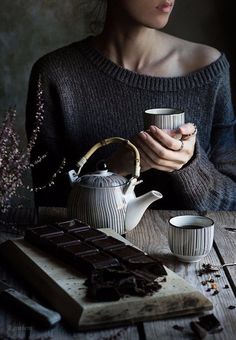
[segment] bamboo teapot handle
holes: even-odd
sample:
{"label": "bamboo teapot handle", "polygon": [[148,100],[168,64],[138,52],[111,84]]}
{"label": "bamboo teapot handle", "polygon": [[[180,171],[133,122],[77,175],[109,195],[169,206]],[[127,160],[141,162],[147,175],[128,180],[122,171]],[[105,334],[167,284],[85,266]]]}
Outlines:
{"label": "bamboo teapot handle", "polygon": [[87,161],[94,153],[96,151],[100,148],[107,145],[114,143],[124,144],[124,145],[129,147],[133,152],[134,153],[135,161],[133,173],[133,178],[137,180],[140,175],[140,155],[138,149],[129,140],[119,137],[110,137],[112,138],[105,139],[95,144],[77,163],[78,169],[77,175],[79,175],[81,171],[82,168]]}

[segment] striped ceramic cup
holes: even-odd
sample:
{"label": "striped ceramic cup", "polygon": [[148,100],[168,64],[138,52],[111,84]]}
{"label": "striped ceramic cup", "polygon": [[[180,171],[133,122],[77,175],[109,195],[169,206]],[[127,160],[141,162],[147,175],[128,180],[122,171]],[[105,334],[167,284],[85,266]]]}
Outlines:
{"label": "striped ceramic cup", "polygon": [[171,252],[181,261],[190,263],[199,261],[209,253],[211,249],[213,244],[214,230],[214,221],[208,217],[189,215],[182,216],[178,216],[174,217],[169,220],[168,241]]}
{"label": "striped ceramic cup", "polygon": [[185,120],[185,114],[183,110],[172,108],[153,108],[155,109],[151,109],[145,110],[144,115],[144,128],[147,130],[150,126],[151,125],[155,125],[162,129],[176,129],[180,126],[184,124]]}

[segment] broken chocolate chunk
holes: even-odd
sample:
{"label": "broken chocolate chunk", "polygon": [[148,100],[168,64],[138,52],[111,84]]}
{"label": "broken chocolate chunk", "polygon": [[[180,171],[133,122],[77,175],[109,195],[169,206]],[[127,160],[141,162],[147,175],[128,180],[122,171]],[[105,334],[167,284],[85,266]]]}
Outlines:
{"label": "broken chocolate chunk", "polygon": [[201,327],[202,327],[209,332],[210,332],[220,327],[221,326],[219,321],[218,320],[215,316],[214,314],[209,314],[201,317],[199,317],[199,322]]}
{"label": "broken chocolate chunk", "polygon": [[192,321],[191,323],[190,321],[190,327],[197,336],[199,339],[203,339],[207,336],[208,332],[202,327],[201,326],[199,322]]}
{"label": "broken chocolate chunk", "polygon": [[184,329],[184,327],[183,326],[175,325],[172,327],[174,329],[182,332]]}
{"label": "broken chocolate chunk", "polygon": [[228,309],[232,309],[231,310],[236,308],[236,306],[232,305],[231,304],[228,308]]}

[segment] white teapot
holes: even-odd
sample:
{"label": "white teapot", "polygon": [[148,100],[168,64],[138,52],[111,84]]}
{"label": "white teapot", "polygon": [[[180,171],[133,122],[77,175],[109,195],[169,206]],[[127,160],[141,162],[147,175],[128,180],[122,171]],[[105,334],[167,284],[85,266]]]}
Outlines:
{"label": "white teapot", "polygon": [[[117,233],[122,234],[133,229],[139,222],[148,206],[156,200],[162,198],[162,194],[157,191],[151,191],[137,198],[134,192],[135,185],[141,183],[137,181],[140,174],[140,157],[138,149],[128,140],[118,137],[114,137],[103,140],[92,147],[85,156],[80,159],[77,164],[78,168],[77,174],[74,170],[69,171],[69,176],[72,188],[68,201],[68,218],[77,218],[87,223],[91,226],[97,228],[113,228]],[[135,157],[135,167],[133,176],[129,180],[117,174],[110,172],[105,168],[79,177],[80,171],[91,155],[99,148],[112,143],[123,143],[133,150]]]}

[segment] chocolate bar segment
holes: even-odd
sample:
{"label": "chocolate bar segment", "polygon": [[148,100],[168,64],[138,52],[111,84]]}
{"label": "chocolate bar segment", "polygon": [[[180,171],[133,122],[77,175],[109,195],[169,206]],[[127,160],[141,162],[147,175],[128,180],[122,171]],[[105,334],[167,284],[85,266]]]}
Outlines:
{"label": "chocolate bar segment", "polygon": [[120,260],[122,261],[127,260],[130,258],[135,257],[141,256],[145,255],[142,251],[138,249],[128,245],[127,247],[127,245],[122,248],[115,249],[111,249],[110,248],[109,253],[116,257]]}
{"label": "chocolate bar segment", "polygon": [[125,247],[125,246],[124,242],[121,241],[112,237],[107,237],[107,238],[92,240],[89,242],[93,245],[98,248],[102,250],[106,250],[113,249],[121,248]]}
{"label": "chocolate bar segment", "polygon": [[98,270],[112,267],[116,267],[120,266],[120,264],[118,260],[110,255],[105,253],[99,252],[100,253],[90,255],[80,256],[76,257],[76,260],[77,268],[83,272],[91,273],[94,270]]}
{"label": "chocolate bar segment", "polygon": [[33,236],[41,238],[43,237],[52,236],[61,235],[65,233],[61,230],[52,225],[43,225],[45,226],[36,227],[27,229],[27,231],[26,235],[29,234],[30,234]]}
{"label": "chocolate bar segment", "polygon": [[78,243],[74,245],[67,245],[64,247],[63,248],[63,253],[64,253],[66,257],[71,257],[69,258],[75,259],[78,255],[82,256],[84,255],[95,254],[99,252],[99,250],[94,247],[90,245],[85,243],[78,240]]}
{"label": "chocolate bar segment", "polygon": [[91,228],[88,230],[77,231],[73,232],[73,236],[74,235],[79,239],[83,241],[89,241],[98,239],[107,238],[107,236],[102,232],[96,229]]}
{"label": "chocolate bar segment", "polygon": [[58,223],[55,225],[64,231],[66,232],[79,231],[86,230],[90,229],[90,226],[88,224],[84,223],[81,221],[77,219],[74,219],[69,221]]}
{"label": "chocolate bar segment", "polygon": [[58,247],[68,245],[73,245],[80,242],[79,241],[76,237],[72,236],[74,235],[66,234],[61,234],[63,235],[59,235],[55,236],[56,235],[46,237],[44,241],[50,243],[50,245]]}

